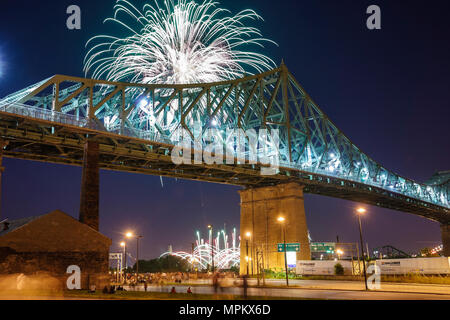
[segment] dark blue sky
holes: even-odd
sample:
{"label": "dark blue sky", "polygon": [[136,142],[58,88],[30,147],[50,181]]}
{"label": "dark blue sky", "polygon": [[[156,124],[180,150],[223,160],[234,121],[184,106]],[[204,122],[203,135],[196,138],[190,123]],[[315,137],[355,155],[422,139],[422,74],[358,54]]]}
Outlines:
{"label": "dark blue sky", "polygon": [[[278,62],[284,59],[289,69],[322,109],[353,142],[378,162],[400,174],[423,182],[436,171],[450,169],[449,102],[450,82],[449,1],[415,1],[296,0],[251,0],[225,1],[221,5],[235,12],[251,7],[266,20],[257,24],[265,36],[277,42],[280,47],[270,46],[264,52]],[[239,227],[239,198],[236,187],[166,179],[162,188],[158,177],[112,172],[101,172],[101,231],[113,239],[113,251],[122,238],[121,232],[131,229],[144,235],[142,250],[145,258],[157,256],[171,244],[177,249],[189,250],[195,231],[209,224]],[[113,0],[82,1],[78,0],[39,1],[27,0],[2,0],[0,15],[0,98],[54,74],[82,75],[82,63],[85,52],[84,45],[89,38],[97,34],[112,31],[101,22],[112,14]],[[80,168],[6,159],[3,184],[2,213],[12,219],[39,214],[58,209],[78,217],[81,172]],[[413,215],[369,206],[369,211],[364,221],[365,237],[371,247],[390,244],[407,251],[440,244],[439,224]],[[354,203],[330,198],[307,195],[305,202],[309,227],[314,241],[334,241],[338,234],[343,242],[358,241],[357,224],[353,213]],[[66,27],[66,8],[73,3],[82,8],[82,31],[69,31]],[[366,7],[377,3],[382,9],[382,30],[370,31],[366,28]]]}

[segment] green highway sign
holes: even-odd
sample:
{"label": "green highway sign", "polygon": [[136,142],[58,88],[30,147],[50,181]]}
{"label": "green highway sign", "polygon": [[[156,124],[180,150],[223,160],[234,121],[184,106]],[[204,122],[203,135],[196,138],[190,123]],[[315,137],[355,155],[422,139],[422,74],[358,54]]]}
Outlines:
{"label": "green highway sign", "polygon": [[[300,252],[300,244],[298,243],[287,243],[286,246],[287,250],[285,251],[290,252]],[[278,244],[278,252],[285,252],[284,248],[284,244]]]}
{"label": "green highway sign", "polygon": [[334,253],[336,245],[335,243],[326,243],[314,242],[312,243],[311,244],[311,252],[332,253]]}

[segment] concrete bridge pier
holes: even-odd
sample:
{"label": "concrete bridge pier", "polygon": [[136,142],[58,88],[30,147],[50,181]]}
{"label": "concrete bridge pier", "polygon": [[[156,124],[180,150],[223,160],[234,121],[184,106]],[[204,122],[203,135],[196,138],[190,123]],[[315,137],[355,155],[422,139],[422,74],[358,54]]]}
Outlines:
{"label": "concrete bridge pier", "polygon": [[441,233],[443,248],[443,256],[448,257],[450,257],[450,224],[442,224],[441,227]]}
{"label": "concrete bridge pier", "polygon": [[5,169],[3,166],[3,151],[6,146],[8,146],[9,142],[8,141],[0,140],[0,222],[2,219],[2,214],[1,209],[2,201],[1,203],[2,195],[2,185],[3,173]]}
{"label": "concrete bridge pier", "polygon": [[81,188],[79,221],[89,226],[99,232],[99,143],[97,142],[88,140],[85,145],[84,150],[83,166]]}
{"label": "concrete bridge pier", "polygon": [[[241,225],[240,229],[241,239],[241,255],[240,274],[243,275],[247,274],[247,242],[248,244],[248,255],[251,259],[248,264],[249,274],[257,274],[257,252],[263,253],[259,255],[259,263],[264,262],[264,269],[269,269],[281,271],[285,270],[285,264],[284,253],[278,253],[278,244],[283,244],[283,225],[277,220],[281,216],[287,220],[284,223],[286,238],[286,243],[300,243],[300,252],[296,252],[296,260],[311,260],[310,247],[304,205],[303,190],[303,186],[296,183],[290,183],[274,186],[247,189],[240,191],[241,201]],[[251,237],[247,238],[246,233],[251,232]]]}

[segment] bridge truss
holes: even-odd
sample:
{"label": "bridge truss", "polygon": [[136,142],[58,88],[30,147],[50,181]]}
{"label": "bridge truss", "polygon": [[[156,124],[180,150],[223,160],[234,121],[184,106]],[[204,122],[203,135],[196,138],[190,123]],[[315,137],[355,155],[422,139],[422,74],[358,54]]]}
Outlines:
{"label": "bridge truss", "polygon": [[[83,147],[87,139],[94,139],[100,143],[100,165],[102,169],[132,172],[251,187],[265,186],[287,182],[297,182],[305,186],[304,192],[341,198],[416,214],[446,224],[450,223],[449,177],[431,179],[428,184],[419,183],[389,171],[365,154],[344,135],[314,102],[283,63],[279,68],[257,75],[220,83],[183,85],[150,85],[112,82],[57,75],[8,96],[0,100],[0,138],[9,142],[2,152],[8,157],[74,165],[82,165]],[[217,128],[224,132],[229,128],[278,130],[280,138],[280,167],[276,175],[261,176],[261,163],[244,163],[237,165],[217,164],[211,165],[190,163],[177,165],[172,162],[171,152],[180,137],[175,134],[181,127],[193,136],[199,123],[202,130]],[[225,149],[227,142],[224,137],[223,142]]]}

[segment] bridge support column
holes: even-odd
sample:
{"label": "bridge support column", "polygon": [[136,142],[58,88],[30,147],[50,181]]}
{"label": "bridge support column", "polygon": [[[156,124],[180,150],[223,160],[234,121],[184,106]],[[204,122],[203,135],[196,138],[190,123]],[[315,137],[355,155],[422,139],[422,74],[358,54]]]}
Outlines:
{"label": "bridge support column", "polygon": [[2,213],[1,209],[2,203],[2,185],[3,173],[5,169],[3,166],[3,151],[6,146],[8,146],[9,142],[8,141],[0,140],[0,222],[2,219]]}
{"label": "bridge support column", "polygon": [[285,269],[284,253],[278,253],[278,244],[283,244],[283,226],[277,220],[281,215],[286,219],[285,224],[286,243],[300,243],[300,252],[296,252],[296,260],[310,260],[311,258],[309,239],[304,206],[303,187],[295,183],[289,183],[276,186],[265,187],[240,191],[241,201],[241,225],[240,229],[241,241],[241,252],[240,275],[247,274],[247,243],[246,234],[250,232],[251,236],[248,242],[248,254],[252,260],[249,263],[249,274],[257,274],[257,251],[262,252],[262,258],[260,262],[264,261],[264,269],[269,269],[281,271]]}
{"label": "bridge support column", "polygon": [[450,257],[450,224],[445,224],[441,225],[441,233],[443,248],[443,256],[448,257]]}
{"label": "bridge support column", "polygon": [[79,221],[98,231],[99,229],[99,146],[98,142],[88,141],[85,145],[84,150],[83,167],[81,187]]}

